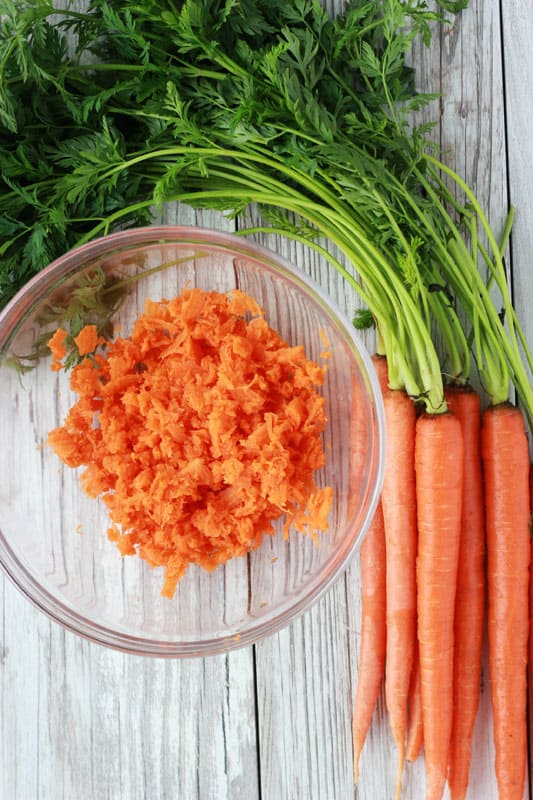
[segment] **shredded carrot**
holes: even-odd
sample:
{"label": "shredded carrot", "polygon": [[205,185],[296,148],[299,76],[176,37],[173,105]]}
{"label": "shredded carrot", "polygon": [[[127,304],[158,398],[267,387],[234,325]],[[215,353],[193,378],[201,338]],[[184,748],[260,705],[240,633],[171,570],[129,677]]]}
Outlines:
{"label": "shredded carrot", "polygon": [[86,325],[74,339],[78,351],[81,356],[89,354],[94,352],[99,344],[104,342],[103,338],[98,337],[96,325]]}
{"label": "shredded carrot", "polygon": [[323,348],[322,352],[320,354],[320,358],[325,359],[329,359],[333,356],[329,347],[329,341],[327,336],[324,330],[321,327],[318,332]]}
{"label": "shredded carrot", "polygon": [[67,337],[67,331],[61,328],[58,328],[50,339],[47,344],[53,356],[53,361],[51,367],[52,371],[58,371],[62,369],[62,359],[66,356],[67,350],[64,344]]}
{"label": "shredded carrot", "polygon": [[[47,442],[69,467],[87,466],[80,482],[89,496],[101,496],[109,510],[111,525],[107,534],[124,556],[135,553],[152,565],[166,568],[162,594],[172,598],[177,584],[191,563],[209,569],[258,547],[264,534],[274,534],[273,522],[284,516],[283,532],[286,537],[290,527],[314,537],[327,530],[333,492],[330,487],[318,488],[313,474],[326,463],[321,435],[326,426],[325,400],[318,390],[324,379],[324,369],[307,359],[302,346],[289,346],[265,321],[263,312],[253,299],[236,289],[229,295],[189,288],[172,301],[147,301],[130,337],[107,342],[105,351],[84,359],[72,370],[71,387],[80,397],[69,412],[63,426],[50,432]],[[78,347],[94,342],[94,332],[81,330]],[[61,340],[57,333],[53,352],[57,359]]]}

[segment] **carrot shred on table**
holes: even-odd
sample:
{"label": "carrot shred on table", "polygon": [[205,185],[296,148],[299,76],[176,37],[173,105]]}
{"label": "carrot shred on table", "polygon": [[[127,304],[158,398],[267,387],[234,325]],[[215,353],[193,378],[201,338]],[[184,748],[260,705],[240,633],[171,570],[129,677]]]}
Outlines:
{"label": "carrot shred on table", "polygon": [[[211,571],[229,559],[246,553],[260,545],[263,535],[275,533],[273,522],[284,516],[283,533],[288,537],[289,527],[315,537],[327,529],[333,494],[331,487],[318,488],[313,473],[325,465],[322,435],[327,423],[324,398],[318,391],[324,380],[324,369],[306,358],[303,346],[290,346],[267,323],[257,302],[239,290],[227,294],[188,289],[171,301],[147,301],[130,337],[106,342],[105,352],[83,359],[71,372],[71,387],[79,396],[62,426],[50,432],[47,443],[69,467],[87,467],[81,478],[82,489],[92,497],[101,496],[109,511],[111,523],[108,534],[122,555],[137,554],[151,565],[165,567],[162,595],[173,597],[177,584],[192,563]],[[83,329],[77,337],[79,352],[100,342],[95,331]],[[62,336],[57,331],[50,343],[55,360],[60,359]]]}

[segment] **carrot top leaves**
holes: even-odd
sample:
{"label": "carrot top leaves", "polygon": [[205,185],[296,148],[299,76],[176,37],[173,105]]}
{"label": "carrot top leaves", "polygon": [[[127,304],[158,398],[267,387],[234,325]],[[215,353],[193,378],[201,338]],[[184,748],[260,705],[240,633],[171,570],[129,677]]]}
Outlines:
{"label": "carrot top leaves", "polygon": [[[61,357],[61,368],[70,369],[78,363],[83,355],[76,343],[76,338],[87,325],[94,326],[96,338],[107,339],[113,336],[113,318],[128,293],[128,283],[107,272],[101,266],[76,277],[74,285],[68,281],[54,292],[50,299],[45,300],[36,321],[40,331],[30,352],[9,355],[9,363],[22,373],[32,369],[41,359],[49,357],[51,352],[57,363]],[[61,344],[64,352],[51,349],[50,336],[60,328],[65,332]]]}
{"label": "carrot top leaves", "polygon": [[[86,12],[66,11],[63,19],[51,18],[52,5],[42,0],[28,0],[21,14],[10,0],[2,0],[7,7],[0,32],[0,64],[5,77],[0,94],[0,155],[4,166],[0,205],[0,224],[5,236],[0,255],[0,302],[5,302],[30,274],[70,247],[115,229],[150,221],[154,205],[177,199],[236,215],[254,201],[273,212],[285,233],[318,248],[318,234],[340,248],[350,266],[344,269],[330,254],[331,261],[357,289],[376,322],[390,365],[392,386],[403,386],[432,412],[444,411],[441,368],[456,381],[469,379],[471,351],[484,370],[483,379],[495,401],[508,392],[511,379],[532,422],[533,412],[530,379],[531,357],[513,312],[491,229],[468,187],[463,202],[457,201],[440,177],[444,166],[431,154],[430,126],[412,126],[412,114],[434,96],[416,93],[413,70],[406,59],[415,37],[430,45],[432,25],[466,4],[442,1],[437,13],[422,2],[347,3],[344,13],[332,19],[317,1],[247,0],[231,5],[215,0],[186,0],[167,9],[155,0],[146,0],[126,7],[118,0],[92,0]],[[503,325],[483,284],[492,281],[501,293],[509,327]],[[434,325],[439,329],[446,353],[442,365],[433,348]],[[78,50],[68,53],[65,32],[74,32]],[[489,277],[479,278],[479,261],[489,264]],[[459,321],[462,314],[470,321],[466,335]],[[447,175],[464,191],[458,175]],[[287,211],[295,222],[281,221]]]}

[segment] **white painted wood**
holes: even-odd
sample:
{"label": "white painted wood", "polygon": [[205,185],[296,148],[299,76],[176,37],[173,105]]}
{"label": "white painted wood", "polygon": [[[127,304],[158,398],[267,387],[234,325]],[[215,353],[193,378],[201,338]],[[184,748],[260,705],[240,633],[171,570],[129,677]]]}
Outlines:
{"label": "white painted wood", "polygon": [[533,5],[512,0],[502,0],[502,11],[505,81],[506,125],[506,136],[508,156],[510,202],[516,210],[511,243],[512,261],[512,278],[516,308],[530,345],[533,340],[533,268],[532,264],[533,242],[533,139],[532,130],[533,108],[533,95],[531,91],[531,83],[533,79]]}
{"label": "white painted wood", "polygon": [[[362,756],[359,788],[352,786],[351,705],[357,675],[360,617],[358,564],[356,557],[345,574],[314,608],[283,631],[249,648],[209,659],[164,661],[127,656],[95,646],[59,629],[22,598],[7,579],[1,577],[0,668],[0,800],[72,800],[76,798],[138,800],[169,798],[184,800],[388,800],[394,796],[395,757],[382,697]],[[450,32],[445,30],[431,51],[413,54],[421,88],[445,92],[439,134],[448,161],[476,187],[497,226],[507,205],[504,119],[507,123],[510,198],[518,209],[512,244],[512,267],[517,309],[532,342],[533,335],[531,307],[533,234],[530,219],[533,197],[533,139],[530,130],[533,109],[528,77],[533,73],[533,10],[520,0],[501,0],[505,65],[505,107],[502,86],[499,3],[494,0],[474,0]],[[497,796],[492,770],[491,722],[485,673],[482,700],[475,736],[473,778],[468,800],[494,800]],[[357,302],[337,276],[300,247],[273,239],[263,240],[300,265],[321,282],[349,315]],[[424,798],[423,762],[406,767],[403,797],[415,800]],[[214,224],[215,217],[173,208],[166,211],[165,222]],[[327,9],[333,12],[343,0],[327,0]]]}
{"label": "white painted wood", "polygon": [[137,800],[152,797],[256,798],[257,792],[252,653],[250,649],[208,659],[162,660],[126,656],[85,642],[48,621],[22,598],[9,584],[4,590],[3,611],[1,694],[2,726],[2,762],[0,798],[67,800],[80,796],[80,788],[90,798],[131,798]]}
{"label": "white painted wood", "polygon": [[[351,749],[352,663],[359,613],[348,605],[358,604],[358,565],[354,558],[348,575],[340,578],[324,598],[299,620],[278,634],[256,644],[257,690],[262,800],[291,800],[295,798],[311,798],[318,800],[343,800],[353,795],[353,763]],[[351,316],[359,304],[357,296],[322,259],[306,248],[275,236],[254,235],[255,239],[281,253],[326,287],[341,309]],[[253,227],[261,221],[253,210],[240,221],[239,228]],[[371,776],[367,785],[376,787],[375,798],[380,797],[381,777],[376,776],[377,784]],[[366,345],[372,350],[373,336],[369,333]]]}
{"label": "white painted wood", "polygon": [[[463,177],[479,197],[495,230],[503,224],[508,207],[506,179],[504,103],[501,46],[500,9],[498,0],[471,0],[468,10],[456,17],[452,25],[444,27],[442,31],[440,53],[441,62],[439,91],[442,95],[440,127],[440,142],[444,160]],[[436,48],[432,50],[435,57],[438,52]]]}

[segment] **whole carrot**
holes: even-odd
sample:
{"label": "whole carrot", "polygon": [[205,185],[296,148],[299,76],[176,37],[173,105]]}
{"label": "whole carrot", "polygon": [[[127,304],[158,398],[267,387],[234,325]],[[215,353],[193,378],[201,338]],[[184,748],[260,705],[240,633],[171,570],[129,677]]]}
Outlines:
{"label": "whole carrot", "polygon": [[385,541],[381,503],[379,503],[373,520],[361,548],[362,623],[358,680],[355,697],[353,721],[354,783],[358,783],[359,773],[359,759],[370,725],[383,677],[386,645]]}
{"label": "whole carrot", "polygon": [[[354,768],[354,783],[358,782],[360,756],[370,725],[382,681],[385,662],[386,640],[386,572],[385,539],[382,506],[380,501],[361,547],[360,556],[362,606],[362,614],[358,680],[355,697],[352,728],[353,736]],[[374,355],[372,359],[383,395],[387,390],[388,374],[386,360],[383,356]],[[355,453],[357,449],[354,443]]]}
{"label": "whole carrot", "polygon": [[480,438],[481,422],[480,398],[471,388],[447,387],[446,398],[449,408],[460,421],[464,445],[463,470],[463,493],[461,519],[461,531],[455,607],[454,699],[453,722],[450,755],[449,785],[452,800],[462,800],[466,797],[470,767],[472,739],[479,698],[486,586],[485,575],[485,555],[486,551]]}
{"label": "whole carrot", "polygon": [[453,713],[454,623],[455,594],[459,546],[463,461],[463,447],[461,427],[457,418],[449,413],[434,415],[423,414],[417,421],[415,454],[418,531],[417,583],[418,599],[418,631],[424,739],[427,785],[427,800],[441,800],[448,770]]}
{"label": "whole carrot", "polygon": [[529,568],[530,558],[529,513],[529,461],[527,440],[523,417],[520,410],[507,403],[488,408],[482,418],[482,453],[485,487],[488,569],[488,618],[489,660],[494,728],[496,777],[501,800],[522,800],[525,778],[527,737],[526,718],[528,639],[529,625]]}
{"label": "whole carrot", "polygon": [[386,703],[392,732],[398,751],[397,797],[399,794],[405,757],[405,744],[407,728],[409,688],[416,641],[416,563],[417,543],[416,498],[414,474],[414,459],[416,414],[414,404],[404,391],[394,390],[387,393],[384,399],[387,440],[387,454],[382,495],[386,547],[387,645],[385,675]]}

